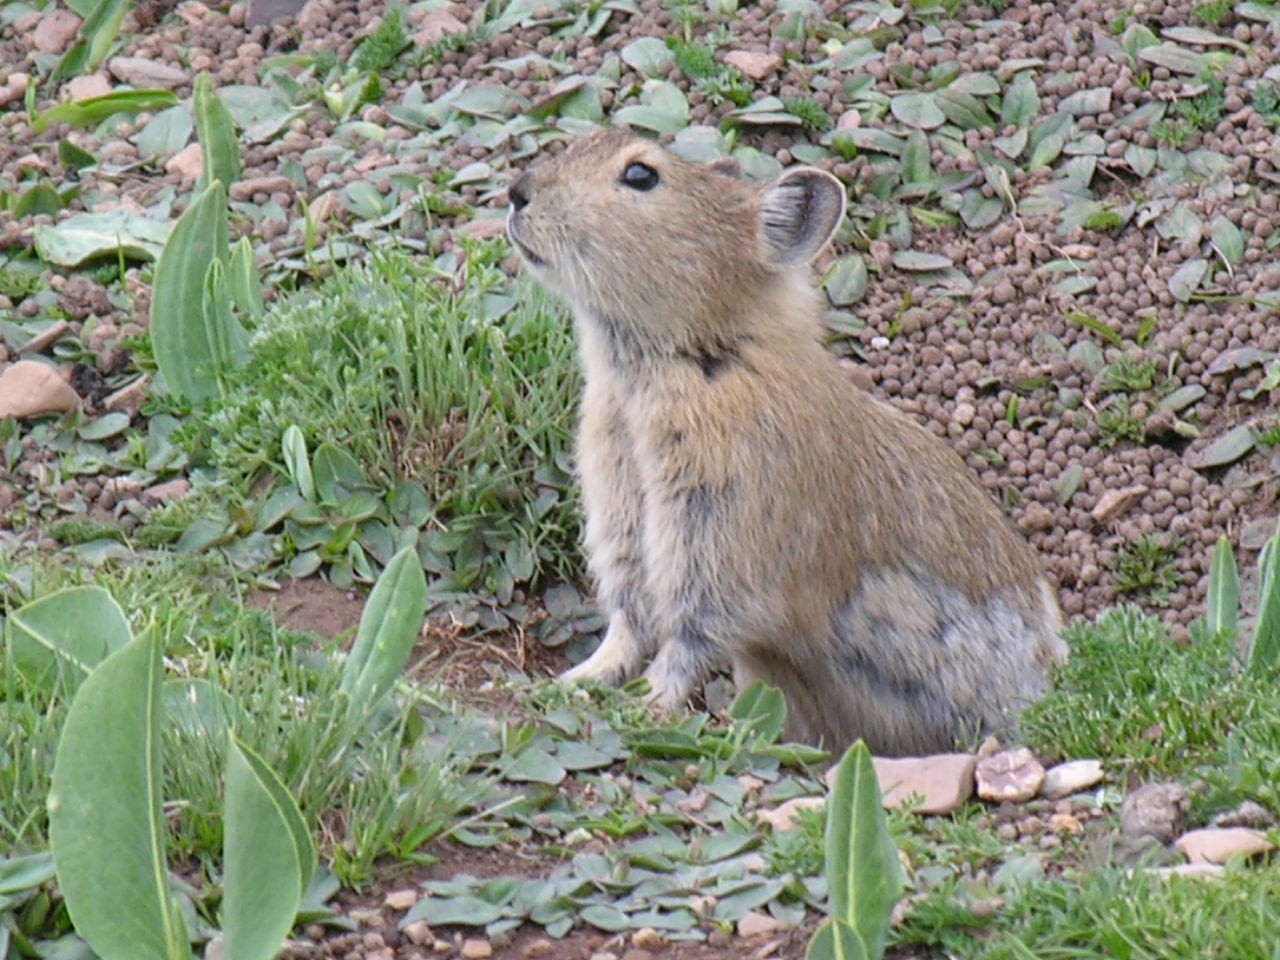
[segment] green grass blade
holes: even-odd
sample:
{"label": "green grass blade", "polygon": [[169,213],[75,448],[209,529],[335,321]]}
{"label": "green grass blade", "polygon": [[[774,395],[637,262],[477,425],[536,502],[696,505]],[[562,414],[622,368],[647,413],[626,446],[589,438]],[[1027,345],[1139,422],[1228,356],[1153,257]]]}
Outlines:
{"label": "green grass blade", "polygon": [[209,267],[215,260],[228,261],[229,251],[225,188],[216,180],[192,204],[178,220],[161,254],[155,269],[150,329],[151,342],[156,361],[170,390],[197,404],[217,395],[219,367],[206,328],[204,304]]}
{"label": "green grass blade", "polygon": [[842,920],[828,919],[817,929],[806,950],[805,960],[875,960],[855,930]]}
{"label": "green grass blade", "polygon": [[161,795],[161,658],[159,641],[142,636],[112,654],[84,681],[70,707],[58,747],[48,802],[50,841],[57,868],[57,880],[77,932],[105,960],[180,960],[191,956],[186,934],[169,895]]}
{"label": "green grass blade", "polygon": [[1206,621],[1210,635],[1234,635],[1238,627],[1239,579],[1237,566],[1229,538],[1221,536],[1216,544],[1211,563],[1207,599]]}
{"label": "green grass blade", "polygon": [[315,851],[295,801],[275,773],[247,747],[230,734],[226,758],[226,825],[224,835],[224,889],[222,917],[226,956],[244,960],[269,960],[277,954],[293,923],[316,864]]}
{"label": "green grass blade", "polygon": [[392,558],[374,586],[360,620],[355,642],[346,663],[340,689],[350,697],[353,718],[366,715],[387,692],[402,669],[419,635],[428,602],[425,576],[415,548],[404,548]]}
{"label": "green grass blade", "polygon": [[1277,544],[1278,533],[1268,540],[1259,559],[1260,585],[1257,622],[1248,657],[1248,668],[1254,672],[1261,672],[1273,668],[1280,659],[1280,548]]}
{"label": "green grass blade", "polygon": [[241,177],[241,154],[230,112],[213,90],[212,81],[207,73],[202,73],[196,80],[194,87],[194,109],[197,137],[201,145],[203,164],[198,190],[203,191],[216,180],[228,187]]}
{"label": "green grass blade", "polygon": [[892,910],[903,890],[903,878],[896,848],[888,832],[881,796],[870,753],[860,740],[846,754],[837,767],[834,787],[828,802],[825,842],[826,864],[832,918],[847,923],[865,946],[867,956],[874,960],[882,956]]}
{"label": "green grass blade", "polygon": [[119,113],[135,114],[146,111],[156,111],[174,106],[180,101],[172,92],[160,90],[128,90],[109,93],[101,96],[61,103],[40,114],[32,123],[33,132],[40,133],[51,123],[64,123],[79,127],[91,126]]}
{"label": "green grass blade", "polygon": [[100,587],[74,587],[57,591],[27,604],[10,614],[5,622],[6,660],[32,687],[52,692],[60,679],[63,691],[70,694],[107,657],[127,644],[132,636],[126,617],[111,595]]}
{"label": "green grass blade", "polygon": [[257,272],[252,243],[248,237],[241,237],[233,247],[227,274],[228,287],[236,307],[251,318],[258,318],[264,310],[260,279]]}

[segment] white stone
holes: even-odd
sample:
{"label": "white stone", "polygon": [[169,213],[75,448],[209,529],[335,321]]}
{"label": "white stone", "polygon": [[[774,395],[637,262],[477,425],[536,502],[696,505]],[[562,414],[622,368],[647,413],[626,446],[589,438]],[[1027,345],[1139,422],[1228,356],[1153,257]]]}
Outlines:
{"label": "white stone", "polygon": [[27,418],[66,412],[75,408],[81,402],[78,394],[59,374],[56,369],[42,362],[31,360],[22,360],[9,365],[0,375],[0,418],[6,417]]}
{"label": "white stone", "polygon": [[1045,777],[1045,770],[1027,747],[997,752],[979,760],[975,770],[978,795],[987,801],[1019,803],[1032,799],[1041,787]]}
{"label": "white stone", "polygon": [[1049,799],[1058,799],[1091,788],[1103,780],[1104,776],[1101,760],[1084,759],[1065,762],[1055,766],[1046,771],[1045,779],[1040,789],[1040,795]]}

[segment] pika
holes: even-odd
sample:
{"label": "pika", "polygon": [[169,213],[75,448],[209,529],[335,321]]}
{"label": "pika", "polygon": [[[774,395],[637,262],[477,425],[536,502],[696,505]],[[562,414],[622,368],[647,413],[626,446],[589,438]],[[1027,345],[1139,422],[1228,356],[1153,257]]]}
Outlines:
{"label": "pika", "polygon": [[792,168],[766,186],[743,179],[724,161],[708,166],[684,160],[623,129],[595,131],[517,177],[509,187],[508,235],[532,274],[570,305],[584,374],[577,452],[585,519],[585,548],[609,626],[597,651],[563,678],[617,683],[645,670],[657,710],[677,710],[712,669],[729,663],[739,688],[759,678],[783,690],[789,708],[787,735],[841,751],[859,737],[882,755],[920,754],[953,748],[957,740],[1009,730],[1020,708],[1043,693],[1048,669],[1064,658],[1060,611],[1032,551],[950,448],[908,417],[853,385],[821,343],[821,306],[811,284],[809,262],[826,246],[846,213],[844,187],[818,168]]}

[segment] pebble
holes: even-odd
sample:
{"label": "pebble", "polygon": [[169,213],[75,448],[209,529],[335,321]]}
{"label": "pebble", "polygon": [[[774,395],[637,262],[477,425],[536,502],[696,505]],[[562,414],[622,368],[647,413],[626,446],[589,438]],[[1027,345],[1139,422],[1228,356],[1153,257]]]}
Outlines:
{"label": "pebble", "polygon": [[103,401],[103,408],[110,412],[125,412],[133,416],[137,414],[147,395],[147,388],[149,384],[149,376],[145,374],[108,395]]}
{"label": "pebble", "polygon": [[919,757],[897,758],[873,758],[873,763],[883,794],[883,804],[886,809],[896,808],[914,793],[922,798],[912,811],[925,815],[937,815],[950,813],[960,808],[973,794],[976,759],[972,754],[956,753]]}
{"label": "pebble", "polygon": [[816,809],[825,806],[825,799],[820,797],[798,797],[787,801],[775,808],[757,811],[756,816],[758,820],[768,823],[774,831],[784,831],[793,829],[797,826],[796,815],[800,810]]}
{"label": "pebble", "polygon": [[731,51],[724,56],[724,63],[736,68],[747,78],[758,81],[764,79],[777,71],[782,64],[782,58],[777,54],[764,52],[746,51]]}
{"label": "pebble", "polygon": [[190,83],[190,76],[186,71],[170,65],[143,57],[113,57],[107,64],[109,71],[120,80],[136,88],[157,88],[168,89]]}
{"label": "pebble", "polygon": [[533,940],[522,949],[522,957],[526,960],[543,960],[554,956],[557,951],[557,947],[555,943],[546,937]]}
{"label": "pebble", "polygon": [[460,948],[460,955],[466,960],[483,960],[493,955],[493,948],[489,941],[478,938],[465,939]]}
{"label": "pebble", "polygon": [[1187,858],[1190,863],[1205,863],[1224,864],[1234,856],[1249,857],[1273,851],[1274,846],[1261,831],[1240,827],[1210,828],[1194,830],[1180,836],[1175,843],[1177,847]]}
{"label": "pebble", "polygon": [[750,911],[740,918],[737,924],[737,932],[740,937],[749,938],[775,933],[784,927],[781,921],[771,915],[758,911]]}
{"label": "pebble", "polygon": [[1117,490],[1109,490],[1102,494],[1091,513],[1093,520],[1098,523],[1105,523],[1127,512],[1144,498],[1150,489],[1145,485],[1134,485]]}
{"label": "pebble", "polygon": [[402,929],[402,934],[415,945],[424,945],[433,941],[433,934],[427,922],[422,920],[418,920],[405,925]]}
{"label": "pebble", "polygon": [[165,170],[170,174],[176,176],[185,184],[193,184],[198,180],[203,170],[203,154],[201,145],[197,142],[193,142],[175,153],[165,162]]}
{"label": "pebble", "polygon": [[994,802],[1022,803],[1036,796],[1045,778],[1045,770],[1028,748],[1018,748],[999,752],[978,760],[975,772],[978,794],[982,799]]}
{"label": "pebble", "polygon": [[41,53],[52,54],[62,53],[71,45],[81,24],[81,18],[71,11],[60,7],[55,7],[48,10],[40,19],[31,35],[31,43],[35,50]]}
{"label": "pebble", "polygon": [[63,87],[63,93],[64,99],[72,101],[81,101],[107,95],[112,92],[112,85],[110,80],[100,72],[71,78]]}
{"label": "pebble", "polygon": [[1158,782],[1139,787],[1127,796],[1121,808],[1120,817],[1122,831],[1129,837],[1151,836],[1163,843],[1170,843],[1180,833],[1191,803],[1186,788],[1178,783]]}
{"label": "pebble", "polygon": [[1040,789],[1040,795],[1048,799],[1057,799],[1089,789],[1102,781],[1104,774],[1101,760],[1083,759],[1064,762],[1048,769]]}
{"label": "pebble", "polygon": [[666,946],[666,941],[656,929],[649,927],[638,929],[632,936],[632,945],[641,950],[660,950]]}
{"label": "pebble", "polygon": [[452,13],[447,10],[434,10],[422,17],[413,38],[415,44],[421,47],[428,46],[449,35],[467,31],[467,25]]}
{"label": "pebble", "polygon": [[383,904],[390,909],[403,912],[408,910],[419,901],[419,891],[413,888],[406,888],[386,893]]}
{"label": "pebble", "polygon": [[80,405],[80,397],[52,366],[36,360],[20,360],[8,366],[0,374],[0,418],[9,417],[24,419],[70,411]]}

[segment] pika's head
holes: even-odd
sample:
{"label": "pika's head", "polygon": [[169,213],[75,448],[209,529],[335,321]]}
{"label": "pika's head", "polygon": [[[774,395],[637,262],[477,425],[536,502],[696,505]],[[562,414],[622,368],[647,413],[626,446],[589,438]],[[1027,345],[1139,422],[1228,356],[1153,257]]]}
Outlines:
{"label": "pika's head", "polygon": [[732,161],[704,165],[685,160],[623,129],[597,131],[578,140],[563,153],[524,172],[509,186],[508,234],[533,273],[576,308],[594,316],[625,317],[653,329],[728,315],[759,299],[782,276],[795,273],[824,249],[846,211],[844,187],[832,175],[814,168],[792,168],[770,185],[743,180]]}

